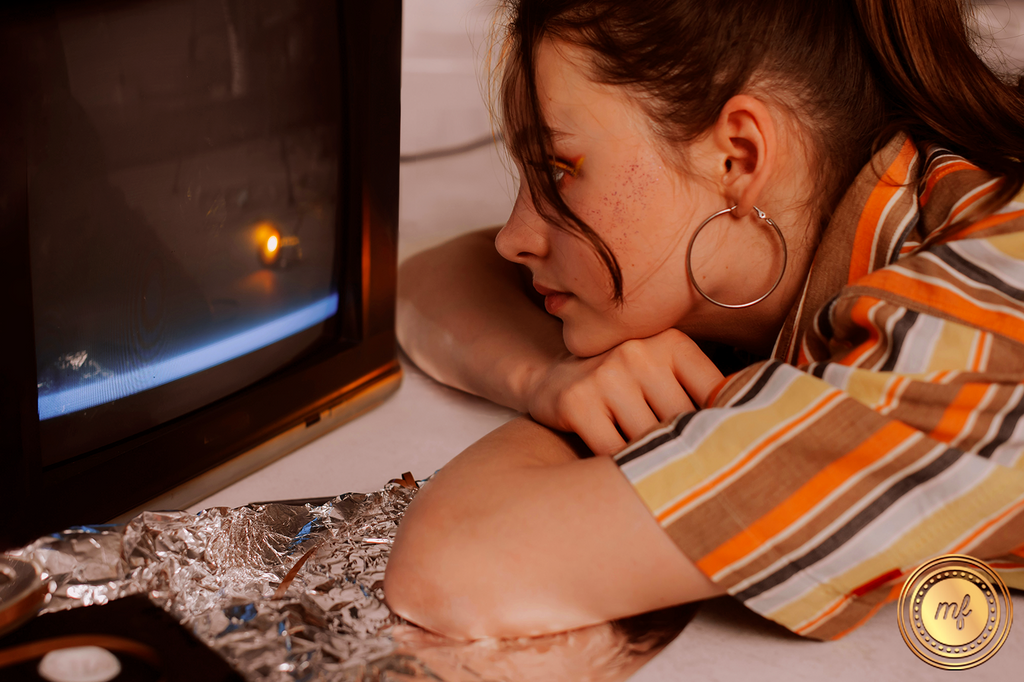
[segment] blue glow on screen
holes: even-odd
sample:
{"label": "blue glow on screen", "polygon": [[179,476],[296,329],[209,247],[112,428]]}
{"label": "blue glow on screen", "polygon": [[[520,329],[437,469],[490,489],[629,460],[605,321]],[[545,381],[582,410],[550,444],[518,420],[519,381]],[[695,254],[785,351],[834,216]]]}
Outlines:
{"label": "blue glow on screen", "polygon": [[40,421],[83,410],[166,384],[213,367],[270,345],[325,321],[337,313],[339,302],[339,295],[335,293],[306,307],[226,338],[154,363],[77,386],[39,394],[38,399],[38,411]]}

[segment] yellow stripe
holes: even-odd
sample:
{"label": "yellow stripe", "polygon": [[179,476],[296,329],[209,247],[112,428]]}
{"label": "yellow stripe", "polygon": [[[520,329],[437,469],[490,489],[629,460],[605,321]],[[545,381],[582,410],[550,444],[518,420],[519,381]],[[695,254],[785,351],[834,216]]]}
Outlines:
{"label": "yellow stripe", "polygon": [[703,484],[740,459],[760,442],[785,427],[785,423],[794,420],[828,394],[838,392],[835,388],[806,374],[799,374],[791,383],[772,403],[760,409],[739,412],[721,423],[703,439],[690,455],[672,459],[633,483],[640,497],[656,516],[697,487]]}
{"label": "yellow stripe", "polygon": [[958,370],[969,371],[971,367],[972,355],[971,350],[978,332],[978,330],[954,322],[944,321],[927,368],[928,373],[943,370]]}
{"label": "yellow stripe", "polygon": [[958,498],[949,501],[939,509],[924,517],[881,553],[867,558],[827,583],[818,585],[793,602],[765,616],[793,629],[814,618],[834,601],[837,593],[849,593],[873,578],[895,568],[911,569],[928,559],[946,552],[956,544],[955,539],[966,535],[974,528],[1020,499],[1024,490],[1024,474],[996,466],[994,471]]}
{"label": "yellow stripe", "polygon": [[890,373],[876,372],[861,370],[854,370],[849,377],[846,390],[851,397],[868,407],[875,408],[880,407],[886,397],[891,383],[897,380],[900,375]]}
{"label": "yellow stripe", "polygon": [[990,246],[1010,258],[1020,261],[1024,261],[1024,233],[1016,232],[989,238],[984,240]]}

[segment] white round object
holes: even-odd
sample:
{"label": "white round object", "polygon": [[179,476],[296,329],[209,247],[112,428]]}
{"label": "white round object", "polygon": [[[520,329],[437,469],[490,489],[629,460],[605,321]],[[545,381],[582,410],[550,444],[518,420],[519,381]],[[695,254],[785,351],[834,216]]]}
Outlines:
{"label": "white round object", "polygon": [[108,650],[95,646],[84,646],[60,649],[49,652],[42,658],[37,669],[40,676],[51,682],[108,682],[116,677],[121,672],[121,665],[117,657]]}

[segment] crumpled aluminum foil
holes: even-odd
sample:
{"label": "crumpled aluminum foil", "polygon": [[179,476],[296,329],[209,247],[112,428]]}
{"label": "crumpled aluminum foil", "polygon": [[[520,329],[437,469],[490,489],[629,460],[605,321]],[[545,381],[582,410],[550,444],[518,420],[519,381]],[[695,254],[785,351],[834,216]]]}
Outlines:
{"label": "crumpled aluminum foil", "polygon": [[211,508],[194,515],[183,512],[146,512],[122,525],[80,527],[42,538],[12,554],[35,561],[54,588],[45,612],[99,604],[134,593],[145,593],[235,667],[247,680],[281,682],[329,680],[368,682],[431,680],[435,682],[553,681],[610,682],[626,679],[664,646],[630,639],[609,623],[545,637],[462,642],[435,635],[406,622],[387,609],[382,588],[385,566],[399,521],[417,489],[409,474],[374,493],[347,493],[319,506],[270,503],[236,508]]}

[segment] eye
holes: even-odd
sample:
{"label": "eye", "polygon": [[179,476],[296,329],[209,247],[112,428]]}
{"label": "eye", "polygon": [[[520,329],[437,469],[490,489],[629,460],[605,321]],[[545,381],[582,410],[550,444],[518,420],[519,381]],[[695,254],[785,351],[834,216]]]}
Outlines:
{"label": "eye", "polygon": [[561,158],[552,156],[549,160],[552,175],[556,185],[561,185],[567,176],[574,178],[579,176],[580,167],[582,166],[582,158],[574,163]]}

